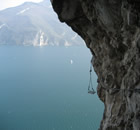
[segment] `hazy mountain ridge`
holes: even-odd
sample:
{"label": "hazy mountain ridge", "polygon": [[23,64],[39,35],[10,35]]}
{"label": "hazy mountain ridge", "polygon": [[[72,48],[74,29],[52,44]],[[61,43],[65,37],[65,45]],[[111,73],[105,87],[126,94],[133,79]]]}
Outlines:
{"label": "hazy mountain ridge", "polygon": [[36,46],[51,45],[58,45],[56,46],[62,45],[66,46],[77,45],[81,45],[83,44],[83,40],[75,33],[68,27],[66,25],[59,22],[56,15],[51,7],[51,5],[48,1],[44,1],[40,3],[37,3],[27,2],[19,6],[0,11],[0,44],[8,44],[25,45],[32,45]]}

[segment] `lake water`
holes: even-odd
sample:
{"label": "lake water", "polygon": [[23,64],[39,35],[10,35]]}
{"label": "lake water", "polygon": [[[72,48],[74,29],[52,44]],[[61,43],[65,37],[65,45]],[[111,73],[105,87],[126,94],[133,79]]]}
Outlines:
{"label": "lake water", "polygon": [[[89,78],[89,71],[91,55],[89,50],[85,46],[77,47],[33,47],[11,46],[0,46],[0,130],[97,130],[101,121],[103,113],[103,103],[98,99],[97,94],[93,95],[87,93],[87,90]],[[94,72],[93,75],[93,83],[96,91],[97,84],[96,82],[97,78]]]}

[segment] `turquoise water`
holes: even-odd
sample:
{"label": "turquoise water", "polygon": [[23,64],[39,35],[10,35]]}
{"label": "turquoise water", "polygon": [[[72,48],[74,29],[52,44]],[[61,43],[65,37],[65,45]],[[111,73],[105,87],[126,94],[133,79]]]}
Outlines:
{"label": "turquoise water", "polygon": [[[101,121],[103,112],[103,105],[99,99],[98,100],[97,94],[93,95],[88,94],[87,90],[89,78],[89,70],[91,55],[89,50],[85,47],[71,47],[67,48],[63,47],[32,47],[10,46],[1,46],[0,49],[0,130],[97,130]],[[93,75],[93,81],[95,90],[97,84],[96,82],[97,78],[94,72]]]}

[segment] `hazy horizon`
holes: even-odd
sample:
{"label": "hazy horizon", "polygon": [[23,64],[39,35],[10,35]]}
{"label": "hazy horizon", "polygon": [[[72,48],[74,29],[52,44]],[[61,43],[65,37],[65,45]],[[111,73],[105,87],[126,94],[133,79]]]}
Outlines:
{"label": "hazy horizon", "polygon": [[[0,2],[0,58],[1,62],[0,69],[0,101],[1,105],[0,116],[0,130],[73,130],[98,130],[102,118],[104,106],[96,94],[92,95],[88,93],[88,87],[90,75],[89,72],[92,55],[82,38],[69,27],[65,24],[60,22],[56,14],[53,10],[51,5],[50,0],[33,0],[29,3],[22,4],[28,0],[15,0],[14,2],[10,2],[10,0],[6,0],[1,4]],[[93,87],[96,91],[97,81],[97,77],[94,70],[92,74],[93,83]],[[14,7],[3,11],[1,9],[12,7]],[[33,2],[40,2],[38,3],[31,3]]]}
{"label": "hazy horizon", "polygon": [[6,8],[15,7],[24,3],[25,2],[36,2],[37,3],[42,1],[44,0],[15,0],[13,1],[9,0],[5,0],[1,2],[0,3],[0,11],[6,9]]}

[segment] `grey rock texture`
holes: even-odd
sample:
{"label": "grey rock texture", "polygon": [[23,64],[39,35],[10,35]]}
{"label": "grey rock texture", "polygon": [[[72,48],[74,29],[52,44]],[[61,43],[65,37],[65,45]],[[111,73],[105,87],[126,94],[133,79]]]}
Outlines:
{"label": "grey rock texture", "polygon": [[53,7],[59,18],[61,22],[65,22],[76,32],[83,38],[87,46],[91,51],[93,55],[93,66],[98,77],[98,85],[97,87],[98,95],[104,103],[105,108],[103,118],[100,126],[100,130],[140,130],[140,67],[140,0],[72,0],[51,0]]}

